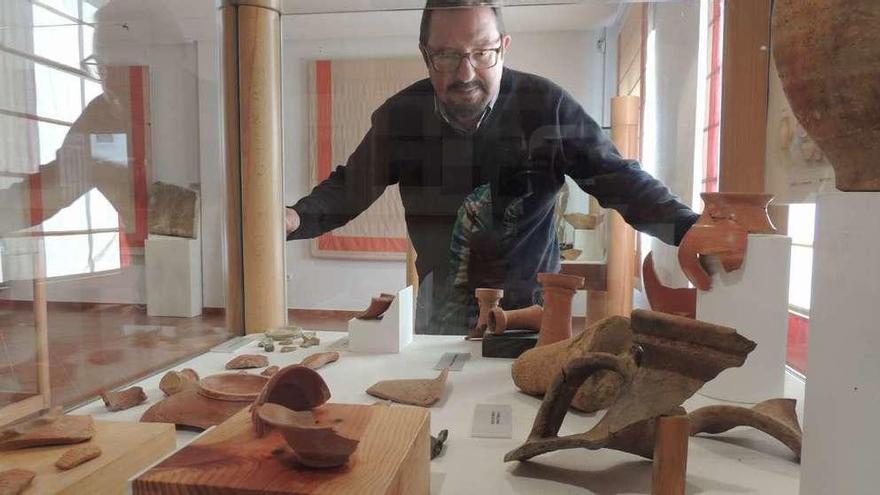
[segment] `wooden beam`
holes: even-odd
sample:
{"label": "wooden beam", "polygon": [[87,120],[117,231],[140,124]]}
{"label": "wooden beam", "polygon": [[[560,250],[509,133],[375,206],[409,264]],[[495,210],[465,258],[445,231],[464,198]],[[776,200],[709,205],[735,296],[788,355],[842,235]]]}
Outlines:
{"label": "wooden beam", "polygon": [[724,3],[724,48],[723,57],[721,131],[719,178],[719,192],[763,192],[765,187],[766,126],[768,97],[771,0],[738,0]]}

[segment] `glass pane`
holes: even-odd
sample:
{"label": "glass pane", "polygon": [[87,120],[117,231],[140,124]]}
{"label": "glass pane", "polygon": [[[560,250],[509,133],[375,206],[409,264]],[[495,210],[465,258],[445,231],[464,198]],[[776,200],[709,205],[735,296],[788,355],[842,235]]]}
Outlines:
{"label": "glass pane", "polygon": [[84,231],[89,230],[89,193],[85,195],[81,196],[74,201],[71,205],[61,209],[58,213],[43,222],[42,226],[44,231],[51,232]]}
{"label": "glass pane", "polygon": [[815,215],[815,204],[790,204],[789,208],[788,235],[792,238],[792,242],[796,244],[809,245],[813,244],[814,237]]}
{"label": "glass pane", "polygon": [[79,4],[81,0],[35,0],[35,4],[41,4],[55,9],[75,18],[79,18]]}
{"label": "glass pane", "polygon": [[103,271],[121,269],[121,260],[120,237],[118,232],[116,233],[98,233],[93,235],[91,240],[92,244],[91,262],[95,273]]}
{"label": "glass pane", "polygon": [[70,129],[68,126],[45,122],[37,122],[37,126],[39,137],[40,163],[44,164],[48,164],[56,159],[56,154],[61,147]]}
{"label": "glass pane", "polygon": [[53,13],[46,9],[34,4],[33,9],[33,42],[34,46],[33,53],[37,55],[78,69],[81,59],[79,39],[79,23]]}
{"label": "glass pane", "polygon": [[79,235],[59,236],[48,236],[45,241],[46,263],[46,276],[50,278],[74,275],[83,275],[92,273],[90,236],[86,234]]}
{"label": "glass pane", "polygon": [[81,82],[82,78],[41,64],[36,64],[35,68],[36,100],[37,117],[54,119],[72,123],[82,113],[82,94]]}
{"label": "glass pane", "polygon": [[807,247],[793,246],[791,254],[789,295],[789,304],[808,312],[810,307],[811,284],[812,274],[812,260],[813,252],[812,248]]}

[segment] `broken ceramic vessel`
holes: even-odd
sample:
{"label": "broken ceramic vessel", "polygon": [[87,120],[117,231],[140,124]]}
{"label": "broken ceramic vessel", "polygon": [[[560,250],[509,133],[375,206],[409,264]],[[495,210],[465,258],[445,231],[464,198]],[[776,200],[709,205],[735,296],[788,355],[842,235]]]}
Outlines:
{"label": "broken ceramic vessel", "polygon": [[226,369],[241,369],[260,368],[268,366],[268,358],[262,355],[244,354],[245,355],[240,355],[227,362],[225,366]]}
{"label": "broken ceramic vessel", "polygon": [[678,251],[678,259],[683,272],[696,287],[702,290],[709,290],[711,286],[711,277],[699,261],[699,255],[716,255],[725,271],[730,272],[740,268],[743,262],[746,250],[748,234],[772,234],[777,233],[768,216],[767,207],[774,197],[769,194],[755,193],[701,193],[705,207],[699,219],[688,231],[683,238]]}
{"label": "broken ceramic vessel", "polygon": [[[750,352],[755,348],[755,343],[736,333],[734,329],[677,316],[636,309],[631,315],[630,323],[634,333],[634,346],[625,352],[617,354],[596,352],[572,359],[554,379],[544,398],[527,441],[520,447],[506,454],[505,461],[525,460],[541,454],[561,449],[582,448],[592,449],[611,448],[651,458],[653,453],[651,432],[657,416],[682,414],[681,403],[693,395],[705,383],[727,368],[741,366]],[[603,369],[619,374],[624,382],[620,395],[596,426],[583,433],[559,437],[558,433],[573,397],[588,378]]]}
{"label": "broken ceramic vessel", "polygon": [[751,408],[731,405],[716,405],[703,407],[693,411],[689,414],[690,426],[690,434],[693,436],[701,433],[718,434],[739,426],[745,426],[754,428],[767,434],[785,444],[795,455],[799,459],[801,455],[802,439],[802,433],[796,411],[796,401],[792,399],[772,399],[760,403]]}
{"label": "broken ceramic vessel", "polygon": [[482,338],[488,326],[489,315],[492,310],[498,307],[499,302],[503,297],[504,292],[502,289],[484,288],[477,288],[475,291],[475,296],[478,302],[479,310],[478,320],[475,325],[470,331],[467,337],[469,340]]}
{"label": "broken ceramic vessel", "polygon": [[20,424],[11,426],[0,432],[0,451],[26,448],[79,443],[91,439],[95,433],[94,422],[91,416],[67,415],[60,415],[60,409],[55,409],[46,415]]}
{"label": "broken ceramic vessel", "polygon": [[120,391],[110,391],[102,393],[101,397],[106,407],[110,411],[121,411],[138,405],[146,401],[147,397],[142,387],[136,386]]}
{"label": "broken ceramic vessel", "polygon": [[249,402],[255,400],[269,380],[266,376],[256,375],[238,372],[231,373],[222,373],[209,376],[202,379],[198,382],[198,389],[200,394],[211,399],[229,401],[240,401]]}
{"label": "broken ceramic vessel", "polygon": [[318,425],[312,410],[295,411],[274,403],[270,402],[254,406],[256,413],[262,424],[272,426],[279,430],[287,443],[293,451],[296,460],[304,466],[315,468],[330,468],[345,465],[358,445],[359,441],[345,437],[336,432],[333,427]]}
{"label": "broken ceramic vessel", "polygon": [[259,406],[268,403],[273,403],[295,411],[304,411],[312,409],[326,403],[330,397],[330,392],[327,385],[318,373],[311,368],[300,364],[295,364],[283,368],[273,375],[262,390],[254,403],[251,417],[257,436],[262,437],[265,433],[266,429],[258,414]]}
{"label": "broken ceramic vessel", "polygon": [[536,346],[539,347],[570,338],[572,334],[572,300],[577,290],[584,286],[584,277],[557,273],[539,273],[537,277],[542,289],[544,301],[541,328]]}
{"label": "broken ceramic vessel", "polygon": [[140,421],[145,422],[171,423],[183,429],[202,430],[220,424],[244,408],[248,406],[248,402],[218,400],[207,397],[200,393],[198,387],[184,389],[178,393],[163,399],[153,405],[141,416]]}
{"label": "broken ceramic vessel", "polygon": [[440,399],[445,391],[445,385],[448,375],[448,369],[444,368],[435,379],[410,379],[386,380],[378,382],[368,389],[367,393],[375,397],[400,403],[424,407],[430,407]]}
{"label": "broken ceramic vessel", "polygon": [[842,191],[880,191],[880,99],[877,85],[880,80],[880,30],[877,26],[880,18],[880,3],[875,0],[776,0],[773,10],[773,54],[785,94],[798,121],[828,157],[835,172],[836,188]]}
{"label": "broken ceramic vessel", "polygon": [[303,359],[300,364],[308,367],[314,370],[320,369],[326,365],[338,360],[340,356],[338,352],[333,351],[329,352],[321,352],[312,354]]}
{"label": "broken ceramic vessel", "polygon": [[649,252],[644,260],[642,272],[642,278],[646,296],[652,310],[670,314],[692,318],[696,318],[696,301],[697,291],[693,288],[671,288],[663,285],[654,269],[653,252]]}
{"label": "broken ceramic vessel", "polygon": [[533,305],[525,308],[510,310],[505,310],[499,307],[494,308],[489,312],[488,326],[488,330],[496,335],[502,335],[507,329],[524,330],[530,330],[539,331],[543,315],[543,307],[539,305]]}
{"label": "broken ceramic vessel", "polygon": [[29,470],[18,468],[0,471],[0,492],[4,495],[17,495],[23,493],[28,487],[36,475],[35,473]]}
{"label": "broken ceramic vessel", "polygon": [[395,298],[395,295],[383,293],[377,297],[373,297],[370,304],[367,309],[356,315],[355,318],[365,320],[372,320],[381,319],[382,315],[388,310]]}
{"label": "broken ceramic vessel", "polygon": [[102,454],[100,447],[89,445],[72,448],[64,452],[55,463],[56,467],[61,470],[67,470],[71,469],[100,456]]}
{"label": "broken ceramic vessel", "polygon": [[199,379],[199,374],[190,368],[186,368],[179,371],[168,371],[162,378],[159,385],[160,390],[167,396],[173,395],[184,390],[184,389],[197,387]]}
{"label": "broken ceramic vessel", "polygon": [[[612,316],[594,324],[578,335],[562,341],[528,350],[515,360],[511,370],[514,383],[524,393],[541,396],[548,390],[557,374],[571,361],[597,352],[617,355],[627,352],[633,346],[633,335],[629,319],[618,316]],[[571,407],[586,412],[594,412],[608,407],[614,402],[625,380],[620,374],[603,370],[591,375],[577,391],[572,400]]]}

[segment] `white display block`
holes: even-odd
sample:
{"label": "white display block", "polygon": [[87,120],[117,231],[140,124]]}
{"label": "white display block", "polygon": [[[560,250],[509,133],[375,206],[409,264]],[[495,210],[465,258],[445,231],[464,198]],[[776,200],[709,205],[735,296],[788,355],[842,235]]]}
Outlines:
{"label": "white display block", "polygon": [[145,242],[145,267],[147,310],[148,316],[192,317],[200,315],[202,310],[201,245],[198,239],[151,235]]}
{"label": "white display block", "polygon": [[826,193],[817,197],[807,374],[804,419],[805,427],[800,484],[800,495],[857,494],[876,494],[880,489],[880,470],[877,466],[877,449],[880,444],[880,429],[877,422],[880,417],[880,276],[880,260],[877,247],[880,243],[880,193]]}
{"label": "white display block", "polygon": [[582,230],[576,229],[574,232],[574,239],[573,248],[581,250],[581,254],[577,258],[578,261],[602,261],[604,258],[604,248],[601,241],[600,234],[597,230]]}
{"label": "white display block", "polygon": [[750,353],[742,367],[727,369],[700,390],[703,395],[729,401],[756,403],[769,399],[782,397],[785,377],[785,357],[787,337],[789,273],[791,238],[779,235],[749,234],[745,260],[740,269],[729,273],[723,271],[717,258],[709,257],[712,288],[708,291],[698,291],[696,319],[734,328],[742,335],[757,343],[756,349]]}
{"label": "white display block", "polygon": [[380,320],[362,320],[355,318],[350,319],[348,323],[349,341],[349,350],[353,352],[366,353],[399,353],[413,341],[414,316],[413,289],[411,285],[397,292],[396,297]]}

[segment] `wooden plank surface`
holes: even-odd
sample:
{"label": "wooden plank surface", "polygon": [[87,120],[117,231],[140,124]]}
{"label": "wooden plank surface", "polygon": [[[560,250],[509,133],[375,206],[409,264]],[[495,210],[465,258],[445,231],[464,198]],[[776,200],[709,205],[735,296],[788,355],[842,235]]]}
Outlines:
{"label": "wooden plank surface", "polygon": [[[36,476],[24,495],[48,494],[93,495],[125,493],[126,481],[173,450],[176,445],[175,425],[159,423],[140,423],[95,421],[96,434],[90,441],[78,444],[26,449],[4,452],[0,456],[0,471],[13,468],[23,468],[35,472]],[[61,471],[54,466],[55,461],[66,451],[72,447],[90,445],[99,447],[102,453],[99,457],[68,471]]]}
{"label": "wooden plank surface", "polygon": [[133,487],[135,494],[198,494],[203,495],[226,494],[346,494],[428,494],[430,485],[429,434],[430,414],[427,409],[404,406],[327,404],[316,410],[317,423],[333,425],[342,435],[360,439],[359,445],[346,467],[319,470],[302,467],[290,461],[287,454],[278,454],[276,450],[287,446],[277,429],[262,438],[254,436],[249,410],[242,411],[196,440],[135,480]]}

